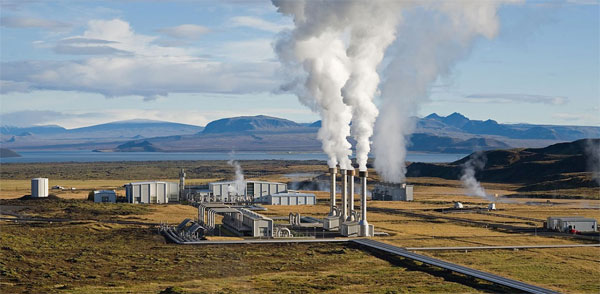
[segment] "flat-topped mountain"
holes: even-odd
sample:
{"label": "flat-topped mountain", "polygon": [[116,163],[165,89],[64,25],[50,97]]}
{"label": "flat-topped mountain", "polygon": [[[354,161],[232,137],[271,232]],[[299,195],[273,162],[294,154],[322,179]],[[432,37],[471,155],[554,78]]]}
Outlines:
{"label": "flat-topped mountain", "polygon": [[262,115],[256,116],[247,116],[226,118],[213,121],[205,126],[203,133],[207,134],[224,133],[237,132],[254,131],[259,130],[264,131],[295,128],[302,127],[301,125],[290,120]]}

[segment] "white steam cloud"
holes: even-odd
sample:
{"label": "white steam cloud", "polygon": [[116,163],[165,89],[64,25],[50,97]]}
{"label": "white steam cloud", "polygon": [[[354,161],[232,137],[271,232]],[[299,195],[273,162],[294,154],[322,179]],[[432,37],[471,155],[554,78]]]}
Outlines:
{"label": "white steam cloud", "polygon": [[478,170],[482,170],[485,166],[487,159],[483,152],[476,152],[471,155],[468,161],[463,164],[462,174],[460,179],[465,189],[467,189],[469,196],[476,196],[484,198],[490,200],[490,198],[475,177],[475,175]]}
{"label": "white steam cloud", "polygon": [[600,184],[600,139],[589,139],[585,141],[585,151],[587,159],[587,164],[588,170],[592,173],[592,177],[599,186]]}
{"label": "white steam cloud", "polygon": [[[245,193],[246,185],[245,183],[243,171],[239,162],[235,161],[234,159],[230,159],[228,162],[230,166],[234,167],[235,175],[235,177],[233,185],[228,186],[228,192],[234,195],[244,195]],[[233,156],[233,153],[230,153],[230,156]]]}
{"label": "white steam cloud", "polygon": [[[352,121],[352,135],[357,142],[356,155],[360,170],[365,170],[370,147],[370,139],[372,135],[376,169],[384,181],[398,183],[404,181],[407,139],[415,127],[410,117],[415,115],[420,103],[427,100],[429,87],[440,77],[449,74],[453,65],[467,55],[475,39],[480,36],[493,39],[498,30],[497,8],[503,3],[516,1],[399,1],[377,0],[370,1],[354,0],[343,1],[313,0],[272,0],[280,13],[293,17],[294,29],[281,34],[274,48],[292,81],[282,89],[294,92],[302,102],[322,116],[322,127],[318,134],[324,150],[328,155],[330,168],[338,164],[343,168],[349,168],[350,145],[347,138],[350,134],[349,122]],[[379,113],[373,102],[380,82],[378,70],[382,61],[386,64],[383,82],[380,88],[382,101]]]}

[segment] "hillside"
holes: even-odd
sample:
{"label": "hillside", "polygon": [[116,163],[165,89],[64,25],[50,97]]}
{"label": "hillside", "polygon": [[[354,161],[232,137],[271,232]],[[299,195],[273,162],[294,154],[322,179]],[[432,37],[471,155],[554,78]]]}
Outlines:
{"label": "hillside", "polygon": [[[575,187],[596,187],[600,184],[593,179],[592,170],[600,165],[593,152],[597,152],[600,145],[600,139],[584,139],[572,142],[555,144],[544,148],[526,148],[488,151],[482,152],[485,162],[484,168],[476,174],[478,180],[486,182],[511,183],[525,184],[520,191],[561,189]],[[449,164],[413,163],[407,167],[407,177],[437,177],[447,179],[459,179],[461,175],[464,164],[470,159],[471,155]]]}
{"label": "hillside", "polygon": [[268,130],[279,131],[286,129],[298,128],[302,126],[295,122],[285,119],[260,115],[258,116],[247,116],[228,118],[221,119],[213,121],[207,124],[203,132],[204,134],[227,133],[235,132],[256,131],[260,130],[264,131]]}
{"label": "hillside", "polygon": [[21,142],[42,141],[54,142],[58,141],[62,142],[67,141],[80,140],[130,139],[134,139],[155,137],[167,135],[173,135],[194,134],[202,131],[203,127],[185,124],[151,120],[144,120],[137,119],[133,120],[119,121],[91,126],[71,129],[67,129],[57,126],[46,126],[28,127],[22,128],[18,127],[4,126],[0,128],[0,132],[3,138],[9,138],[2,141],[9,143],[20,141]]}

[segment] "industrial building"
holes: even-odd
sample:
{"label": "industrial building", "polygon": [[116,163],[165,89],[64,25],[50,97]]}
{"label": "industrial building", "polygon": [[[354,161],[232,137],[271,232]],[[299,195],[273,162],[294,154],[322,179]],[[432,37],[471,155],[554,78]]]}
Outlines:
{"label": "industrial building", "polygon": [[94,191],[94,202],[99,203],[116,203],[116,194],[114,190],[100,190],[98,191]]}
{"label": "industrial building", "polygon": [[255,198],[255,202],[261,203],[269,205],[316,205],[316,198],[315,194],[311,193],[303,193],[293,190],[289,190],[281,193],[272,194],[260,197],[256,199]]}
{"label": "industrial building", "polygon": [[34,197],[48,197],[48,179],[46,178],[33,178],[31,181],[31,196]]}
{"label": "industrial building", "polygon": [[142,203],[146,204],[151,203],[162,204],[172,202],[178,202],[180,193],[179,188],[179,184],[176,182],[152,181],[146,182],[138,182],[130,183],[125,185],[126,193],[126,198],[129,203]]}
{"label": "industrial building", "polygon": [[573,231],[582,232],[594,232],[598,229],[596,220],[592,218],[576,217],[548,217],[546,224],[546,229],[553,230],[563,232],[569,232]]}
{"label": "industrial building", "polygon": [[222,223],[229,229],[240,236],[265,237],[273,237],[273,220],[264,216],[244,208],[234,208],[224,204],[208,203],[201,203],[198,207],[198,222],[210,231],[214,230],[216,226],[215,219],[215,214],[223,215]]}
{"label": "industrial building", "polygon": [[257,198],[287,191],[287,185],[283,183],[260,181],[245,181],[244,187],[243,191],[235,191],[241,189],[231,189],[236,186],[236,181],[227,181],[225,182],[215,182],[208,185],[209,192],[213,198],[215,202],[237,202],[241,201],[252,202]]}
{"label": "industrial building", "polygon": [[402,184],[384,183],[380,183],[374,186],[372,193],[372,200],[393,201],[413,201],[413,185]]}

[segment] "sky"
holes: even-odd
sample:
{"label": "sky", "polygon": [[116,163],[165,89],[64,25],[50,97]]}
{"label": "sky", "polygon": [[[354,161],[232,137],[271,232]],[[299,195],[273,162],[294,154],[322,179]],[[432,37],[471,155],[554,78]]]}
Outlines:
{"label": "sky", "polygon": [[[247,115],[268,115],[304,122],[317,121],[319,116],[300,103],[294,95],[282,91],[282,68],[271,47],[279,34],[292,28],[292,20],[278,13],[270,1],[191,1],[131,0],[125,1],[55,0],[0,0],[0,125],[22,126],[55,124],[71,128],[129,119],[150,119],[202,125],[219,118]],[[477,39],[469,55],[455,66],[450,74],[441,78],[432,86],[430,98],[418,111],[422,117],[434,112],[443,115],[459,112],[472,119],[493,119],[502,123],[520,123],[600,126],[600,3],[596,0],[558,0],[554,1],[529,1],[503,6],[499,9],[500,29],[495,39]]]}

